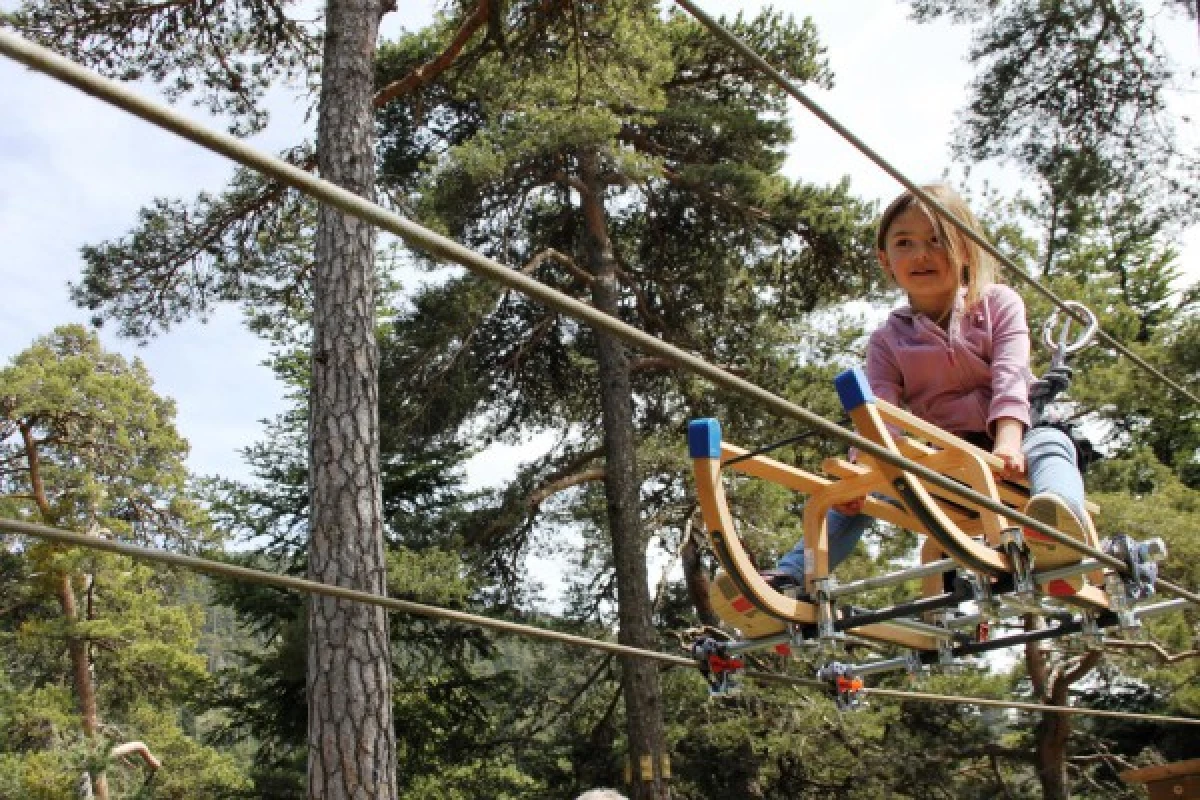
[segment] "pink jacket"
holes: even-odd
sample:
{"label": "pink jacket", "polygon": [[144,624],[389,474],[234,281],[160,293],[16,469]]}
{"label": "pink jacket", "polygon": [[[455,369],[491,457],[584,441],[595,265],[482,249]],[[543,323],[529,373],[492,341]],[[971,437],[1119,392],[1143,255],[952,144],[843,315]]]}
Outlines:
{"label": "pink jacket", "polygon": [[1030,337],[1023,300],[1012,288],[997,283],[985,288],[981,302],[969,312],[963,313],[964,292],[960,293],[947,333],[930,319],[906,306],[893,311],[885,323],[870,336],[865,373],[875,394],[956,435],[980,431],[992,435],[994,421],[1002,417],[1012,417],[1030,426],[1029,384],[1033,378],[1030,368]]}

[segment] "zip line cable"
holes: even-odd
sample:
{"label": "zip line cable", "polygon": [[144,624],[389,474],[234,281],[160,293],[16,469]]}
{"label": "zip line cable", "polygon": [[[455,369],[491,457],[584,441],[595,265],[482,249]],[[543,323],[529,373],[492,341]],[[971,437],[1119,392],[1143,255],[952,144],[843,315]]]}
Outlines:
{"label": "zip line cable", "polygon": [[[710,381],[714,385],[749,398],[782,417],[797,420],[967,501],[1013,520],[1074,551],[1090,557],[1126,576],[1130,569],[1124,562],[948,477],[838,425],[809,410],[615,318],[587,304],[500,263],[279,158],[257,150],[232,135],[212,130],[165,106],[129,91],[126,87],[9,31],[0,30],[0,53],[220,155],[307,194],[321,202],[399,236],[409,244],[439,258],[459,264],[469,270],[616,337],[640,351],[660,356]],[[1160,578],[1153,582],[1155,587],[1200,606],[1200,595]]]}
{"label": "zip line cable", "polygon": [[[899,700],[908,700],[923,702],[976,705],[982,707],[1009,708],[1028,711],[1058,714],[1056,713],[1115,718],[1125,718],[1126,712],[1070,707],[1059,708],[1031,702],[1006,701],[987,698],[976,698],[875,688],[863,688],[863,694]],[[1157,721],[1178,721],[1183,718],[1160,715],[1137,715],[1139,719],[1148,721],[1153,718]],[[1189,718],[1188,724],[1200,724],[1200,719]]]}
{"label": "zip line cable", "polygon": [[[371,605],[398,612],[485,628],[505,633],[655,661],[670,666],[696,668],[697,662],[693,659],[548,629],[375,594],[368,592],[174,552],[140,546],[20,520],[0,519],[0,531],[29,536],[72,546],[102,551],[143,561],[155,562],[223,578],[306,594],[322,595]],[[1073,707],[1056,707],[991,699],[866,688],[862,693],[891,699],[1002,707],[1054,713],[1110,717],[1185,725],[1200,725],[1200,718],[1142,714]],[[753,680],[829,690],[829,682],[772,673],[745,670],[742,674]]]}
{"label": "zip line cable", "polygon": [[[700,9],[690,0],[674,0],[720,40],[731,47],[769,77],[802,105],[888,174],[895,179],[927,206],[949,221],[964,234],[1045,298],[1072,318],[1086,326],[1088,321],[1051,290],[1040,283],[997,249],[994,244],[969,227],[827,112],[746,43]],[[1172,380],[1099,327],[1096,334],[1106,343],[1160,381],[1200,406],[1200,399],[1186,388]]]}

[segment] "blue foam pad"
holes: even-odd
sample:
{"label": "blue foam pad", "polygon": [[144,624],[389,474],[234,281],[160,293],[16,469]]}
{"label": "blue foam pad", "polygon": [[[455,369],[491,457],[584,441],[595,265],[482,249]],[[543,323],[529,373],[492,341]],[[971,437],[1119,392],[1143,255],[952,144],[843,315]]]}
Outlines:
{"label": "blue foam pad", "polygon": [[844,409],[848,412],[853,410],[864,404],[874,402],[874,396],[865,374],[861,368],[856,367],[839,374],[835,379],[835,386],[840,400]]}
{"label": "blue foam pad", "polygon": [[705,418],[689,421],[688,436],[689,453],[691,458],[719,458],[721,447],[721,430],[719,421],[712,418]]}

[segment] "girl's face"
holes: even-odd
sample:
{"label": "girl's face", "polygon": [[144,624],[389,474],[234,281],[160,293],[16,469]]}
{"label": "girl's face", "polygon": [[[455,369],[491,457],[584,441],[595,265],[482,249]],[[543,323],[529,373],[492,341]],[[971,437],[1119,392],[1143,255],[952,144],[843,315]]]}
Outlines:
{"label": "girl's face", "polygon": [[952,307],[961,284],[961,268],[951,263],[947,249],[929,218],[917,206],[906,210],[894,218],[884,237],[884,249],[877,253],[882,267],[907,294],[914,310],[936,317]]}

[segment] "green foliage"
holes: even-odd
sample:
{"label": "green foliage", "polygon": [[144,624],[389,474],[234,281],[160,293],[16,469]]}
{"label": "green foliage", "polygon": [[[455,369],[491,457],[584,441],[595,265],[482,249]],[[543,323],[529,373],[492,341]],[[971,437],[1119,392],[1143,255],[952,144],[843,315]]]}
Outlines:
{"label": "green foliage", "polygon": [[0,15],[0,23],[107,76],[124,81],[150,80],[163,85],[171,100],[189,96],[213,112],[229,115],[231,131],[244,134],[260,131],[268,120],[261,102],[266,91],[272,84],[303,77],[316,66],[317,32],[314,25],[288,13],[295,4],[287,1],[251,0],[229,4],[114,4],[91,0],[81,5],[53,0],[25,0],[14,12]]}
{"label": "green foliage", "polygon": [[[1159,187],[1155,200],[1171,216],[1195,219],[1194,177],[1200,164],[1176,139],[1174,121],[1167,109],[1167,97],[1177,76],[1154,29],[1156,15],[1138,0],[1102,3],[1081,0],[1047,3],[1025,0],[982,2],[975,0],[912,0],[915,17],[924,21],[945,15],[977,28],[969,59],[978,69],[956,147],[966,160],[980,161],[997,156],[1009,157],[1046,181],[1066,217],[1079,208],[1075,204],[1108,191],[1120,196],[1147,178]],[[1194,17],[1195,10],[1179,2],[1173,5]]]}
{"label": "green foliage", "polygon": [[0,754],[0,798],[7,800],[61,800],[72,796],[75,792],[83,766],[82,754],[77,751],[69,755],[61,752],[45,751],[25,754],[7,753]]}
{"label": "green foliage", "polygon": [[[246,305],[249,325],[256,330],[274,330],[280,315],[300,315],[312,302],[308,288],[312,264],[312,231],[315,224],[316,204],[303,194],[246,169],[237,170],[228,188],[216,196],[203,191],[192,203],[161,199],[138,213],[138,226],[128,237],[82,248],[83,277],[70,288],[74,302],[96,313],[92,321],[98,325],[113,319],[122,335],[145,339],[192,317],[205,318],[217,304],[241,299]],[[296,165],[312,165],[311,148],[302,146],[281,154],[284,159]],[[128,259],[135,252],[140,268],[130,271]],[[147,314],[147,303],[156,311]]]}
{"label": "green foliage", "polygon": [[[673,769],[677,777],[672,796],[687,798],[726,796],[766,798],[991,797],[998,790],[994,781],[971,765],[985,765],[988,742],[996,735],[995,722],[989,715],[951,706],[876,701],[866,712],[847,714],[836,711],[831,700],[810,693],[750,686],[738,697],[692,707],[689,717],[681,717],[673,730]],[[995,678],[940,679],[937,685],[921,686],[924,691],[950,691],[986,695],[1003,693]]]}
{"label": "green foliage", "polygon": [[[402,127],[380,138],[384,181],[404,192],[426,222],[566,293],[584,297],[591,289],[583,264],[584,233],[572,187],[581,153],[597,151],[605,175],[607,224],[621,272],[622,319],[782,391],[829,402],[832,393],[812,376],[830,369],[797,369],[786,347],[806,312],[873,284],[876,272],[869,250],[868,209],[843,186],[821,188],[788,181],[778,173],[789,136],[784,95],[682,15],[660,16],[650,3],[583,9],[580,17],[538,19],[540,38],[504,52],[475,52],[421,98],[405,99],[380,117]],[[598,464],[599,417],[594,336],[588,329],[513,294],[498,292],[471,276],[453,276],[420,289],[397,321],[388,349],[410,358],[405,387],[410,396],[433,398],[418,408],[447,408],[443,431],[470,430],[481,442],[522,440],[545,429],[568,432],[548,456],[528,465],[494,495],[492,510],[470,517],[467,542],[488,554],[486,577],[497,579],[504,597],[517,596],[520,573],[514,569],[539,528],[576,524],[593,533],[607,527],[600,494],[584,488],[531,509],[527,500],[544,486]],[[740,403],[716,398],[697,381],[672,369],[634,363],[634,388],[641,464],[649,503],[643,511],[669,549],[677,545],[689,502],[678,442],[687,417],[716,412],[737,429]],[[812,25],[768,12],[732,24],[796,81],[829,81]],[[384,47],[380,59],[389,76],[402,75],[429,43],[421,32]],[[587,543],[579,559],[591,569],[607,570],[609,550],[601,538]],[[582,591],[576,609],[585,615],[602,607],[605,591]],[[770,423],[748,410],[760,440],[776,438]],[[437,151],[430,142],[440,135],[447,146]]]}
{"label": "green foliage", "polygon": [[434,796],[451,800],[470,800],[484,796],[501,800],[515,800],[537,796],[544,791],[544,787],[512,765],[481,761],[446,766],[434,774],[420,776],[409,784],[399,796],[403,800],[420,800]]}
{"label": "green foliage", "polygon": [[223,798],[243,797],[250,784],[238,759],[201,744],[182,730],[179,718],[163,714],[162,704],[142,704],[130,710],[127,725],[138,732],[141,739],[163,763],[164,767],[150,779],[142,765],[114,771],[112,782],[114,795],[159,800],[187,800],[194,797]]}
{"label": "green foliage", "polygon": [[[1200,492],[1184,485],[1148,451],[1142,450],[1132,457],[1102,463],[1094,480],[1108,491],[1093,494],[1104,510],[1097,523],[1102,535],[1125,533],[1137,539],[1161,538],[1166,542],[1169,556],[1160,566],[1160,577],[1187,588],[1200,585],[1200,547],[1191,533],[1200,523]],[[1197,659],[1186,659],[1174,664],[1163,663],[1151,650],[1125,652],[1120,664],[1121,672],[1162,693],[1160,705],[1171,713],[1200,716],[1200,694],[1196,690],[1200,669]],[[1193,607],[1178,613],[1157,618],[1147,623],[1147,640],[1159,644],[1169,655],[1195,649],[1196,631],[1200,616]]]}
{"label": "green foliage", "polygon": [[120,356],[103,352],[97,337],[80,326],[63,326],[13,358],[11,365],[0,371],[0,459],[0,494],[21,502],[25,514],[37,506],[37,491],[22,460],[29,458],[30,441],[36,449],[47,507],[38,509],[46,522],[84,529],[93,526],[107,529],[119,536],[143,542],[196,543],[203,541],[205,518],[186,492],[187,475],[183,465],[188,445],[174,429],[174,402],[154,394],[151,378],[140,361],[129,364]]}

